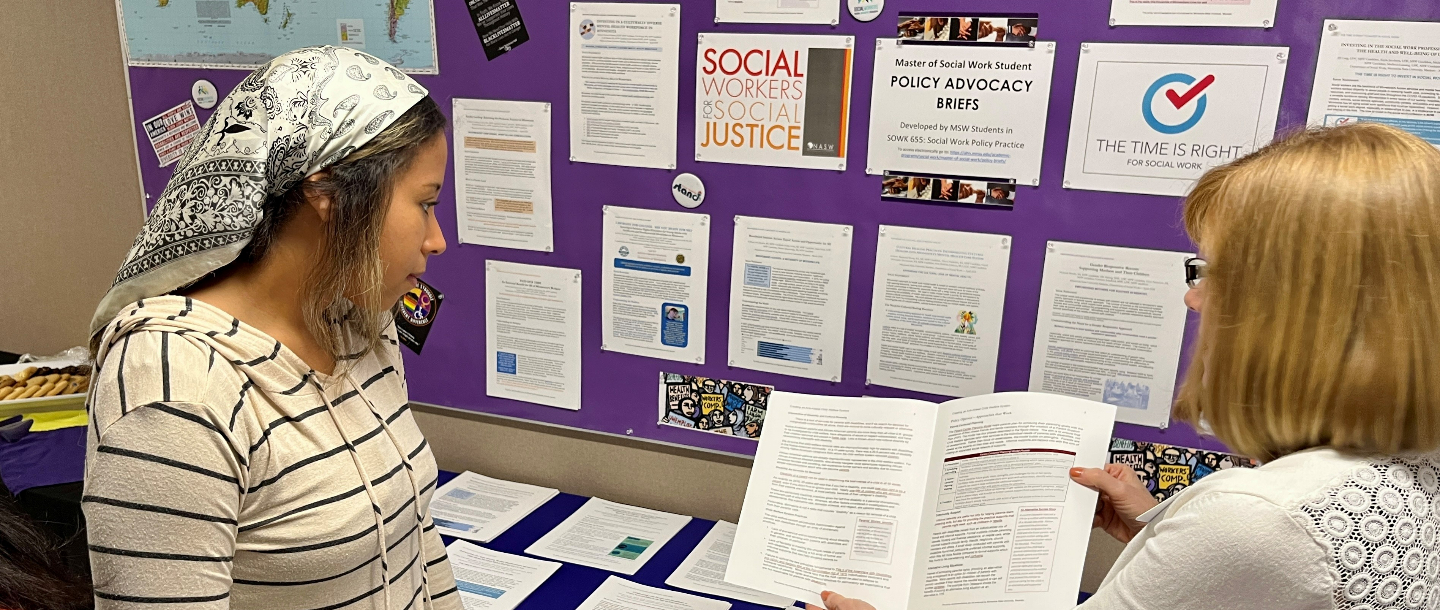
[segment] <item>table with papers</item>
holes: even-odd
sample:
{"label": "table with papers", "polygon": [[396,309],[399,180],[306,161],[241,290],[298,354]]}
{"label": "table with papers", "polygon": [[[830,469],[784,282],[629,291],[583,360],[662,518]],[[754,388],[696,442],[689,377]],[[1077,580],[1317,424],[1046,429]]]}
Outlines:
{"label": "table with papers", "polygon": [[[613,572],[564,562],[556,572],[518,606],[516,610],[566,610],[578,608]],[[526,549],[556,527],[588,501],[588,497],[560,493],[488,543],[476,543],[488,549],[523,556]],[[633,582],[656,588],[703,596],[698,593],[667,586],[665,581],[707,534],[715,522],[696,518],[691,520],[671,539],[633,576],[617,576]],[[732,610],[765,610],[770,607],[712,596],[704,596],[729,602]],[[440,471],[439,485],[443,485],[456,476],[453,472]],[[442,535],[447,546],[456,539]]]}

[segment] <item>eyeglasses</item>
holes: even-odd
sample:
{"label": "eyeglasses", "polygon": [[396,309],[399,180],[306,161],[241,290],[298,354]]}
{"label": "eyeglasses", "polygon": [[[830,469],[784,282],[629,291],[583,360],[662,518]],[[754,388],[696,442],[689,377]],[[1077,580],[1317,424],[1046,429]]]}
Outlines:
{"label": "eyeglasses", "polygon": [[1206,276],[1206,271],[1207,263],[1204,259],[1196,257],[1186,259],[1184,263],[1185,273],[1185,279],[1188,286],[1192,288],[1197,287]]}

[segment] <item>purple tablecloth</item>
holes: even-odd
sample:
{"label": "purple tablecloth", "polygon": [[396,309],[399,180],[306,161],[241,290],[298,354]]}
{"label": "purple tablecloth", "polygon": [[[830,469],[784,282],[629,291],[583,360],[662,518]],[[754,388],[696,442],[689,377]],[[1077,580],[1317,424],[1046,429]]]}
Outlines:
{"label": "purple tablecloth", "polygon": [[13,442],[0,441],[0,479],[13,495],[34,487],[76,482],[83,480],[87,426],[80,426],[42,432],[32,432]]}

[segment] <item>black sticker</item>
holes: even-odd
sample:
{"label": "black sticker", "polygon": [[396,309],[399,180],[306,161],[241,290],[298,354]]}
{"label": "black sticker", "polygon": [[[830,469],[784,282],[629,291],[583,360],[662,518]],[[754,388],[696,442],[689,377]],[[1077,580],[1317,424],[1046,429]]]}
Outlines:
{"label": "black sticker", "polygon": [[396,328],[399,341],[417,354],[420,354],[434,321],[443,302],[444,295],[423,281],[419,281],[417,286],[402,296],[397,306],[395,316]]}
{"label": "black sticker", "polygon": [[492,60],[529,40],[528,33],[515,0],[467,0],[467,4],[487,59]]}

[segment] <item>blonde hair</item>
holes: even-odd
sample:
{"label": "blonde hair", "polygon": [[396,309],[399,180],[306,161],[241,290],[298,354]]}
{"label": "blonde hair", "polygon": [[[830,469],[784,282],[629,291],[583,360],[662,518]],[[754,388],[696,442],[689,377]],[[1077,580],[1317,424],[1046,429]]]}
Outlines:
{"label": "blonde hair", "polygon": [[1185,202],[1184,224],[1208,261],[1198,343],[1175,409],[1177,417],[1209,426],[1217,438],[1239,452],[1264,461],[1313,447],[1331,447],[1348,452],[1391,455],[1428,452],[1440,448],[1440,225],[1440,151],[1414,135],[1377,123],[1298,132],[1203,176]]}

